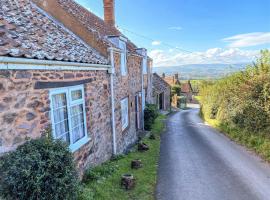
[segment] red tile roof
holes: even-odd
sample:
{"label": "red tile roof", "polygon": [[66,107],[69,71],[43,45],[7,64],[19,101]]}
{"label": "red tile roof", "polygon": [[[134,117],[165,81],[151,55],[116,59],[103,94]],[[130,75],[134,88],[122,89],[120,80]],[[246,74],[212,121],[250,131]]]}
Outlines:
{"label": "red tile roof", "polygon": [[0,0],[0,56],[24,57],[28,58],[43,59],[66,61],[100,64],[107,64],[109,61],[98,52],[85,43],[71,32],[48,16],[29,0]]}
{"label": "red tile roof", "polygon": [[[62,7],[64,9],[70,14],[72,15],[82,24],[89,30],[87,31],[97,32],[97,33],[105,42],[109,42],[106,37],[107,36],[122,36],[126,38],[128,38],[120,32],[116,27],[106,24],[104,20],[100,18],[82,6],[77,3],[73,0],[57,0],[58,2]],[[127,49],[131,52],[135,53],[137,46],[129,40],[128,39],[127,45]]]}

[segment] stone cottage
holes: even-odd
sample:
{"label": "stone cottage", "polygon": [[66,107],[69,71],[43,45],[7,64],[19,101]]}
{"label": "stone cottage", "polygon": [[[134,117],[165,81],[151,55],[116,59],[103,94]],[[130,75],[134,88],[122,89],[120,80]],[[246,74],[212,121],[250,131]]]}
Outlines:
{"label": "stone cottage", "polygon": [[146,101],[151,101],[152,95],[152,80],[151,69],[152,61],[147,55],[147,50],[136,46],[115,27],[115,11],[114,0],[104,0],[104,20],[96,16],[72,0],[0,0],[0,154],[14,150],[17,146],[22,144],[28,139],[41,137],[44,130],[50,129],[54,138],[66,141],[74,155],[78,169],[81,174],[90,166],[99,164],[109,159],[112,155],[122,153],[136,142],[138,133],[143,127],[143,111]]}
{"label": "stone cottage", "polygon": [[156,73],[154,73],[153,76],[153,96],[154,102],[157,106],[159,110],[170,110],[171,104],[170,98],[171,94],[171,86],[163,79]]}
{"label": "stone cottage", "polygon": [[181,84],[181,96],[187,97],[186,98],[186,102],[189,103],[195,103],[193,96],[193,90],[190,80],[189,80],[186,82]]}

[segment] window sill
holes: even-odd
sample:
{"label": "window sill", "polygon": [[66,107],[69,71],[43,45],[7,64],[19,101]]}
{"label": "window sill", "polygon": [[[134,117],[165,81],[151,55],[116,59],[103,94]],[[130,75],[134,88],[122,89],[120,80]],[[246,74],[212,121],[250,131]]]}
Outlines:
{"label": "window sill", "polygon": [[78,150],[83,146],[88,143],[91,139],[88,137],[84,137],[84,138],[75,143],[76,144],[70,145],[70,149],[72,153],[76,152]]}

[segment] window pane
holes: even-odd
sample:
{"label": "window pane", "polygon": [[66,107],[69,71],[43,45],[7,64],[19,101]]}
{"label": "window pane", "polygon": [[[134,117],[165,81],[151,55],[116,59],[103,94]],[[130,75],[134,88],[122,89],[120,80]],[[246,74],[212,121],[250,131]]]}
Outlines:
{"label": "window pane", "polygon": [[61,122],[62,121],[66,119],[67,119],[68,115],[67,114],[67,107],[63,107],[55,110],[53,110],[54,122],[55,123]]}
{"label": "window pane", "polygon": [[75,116],[71,117],[71,126],[72,128],[79,125],[79,124],[83,124],[84,122],[84,118],[83,113],[79,113],[78,115],[73,115]]}
{"label": "window pane", "polygon": [[72,140],[73,144],[84,137],[85,136],[84,125],[85,124],[82,124],[72,129]]}
{"label": "window pane", "polygon": [[82,99],[82,90],[76,90],[71,92],[71,97],[73,101],[75,100]]}
{"label": "window pane", "polygon": [[53,111],[52,109],[54,121],[55,135],[56,139],[61,139],[67,142],[68,143],[70,143],[69,131],[68,120],[67,105],[66,98],[66,94],[64,93],[60,93],[62,94],[57,94],[52,96]]}
{"label": "window pane", "polygon": [[84,119],[83,106],[82,104],[80,105],[72,106],[71,109],[71,118],[72,136],[72,142],[74,143],[76,142],[85,136],[84,125]]}
{"label": "window pane", "polygon": [[56,139],[61,139],[65,141],[69,144],[70,142],[69,131],[68,124],[68,120],[66,120],[57,124],[55,124],[55,129]]}
{"label": "window pane", "polygon": [[121,114],[122,130],[123,130],[128,127],[129,122],[128,119],[128,98],[127,98],[121,101]]}
{"label": "window pane", "polygon": [[78,115],[79,113],[83,113],[83,106],[81,103],[80,105],[72,106],[71,109],[71,116]]}
{"label": "window pane", "polygon": [[56,110],[54,109],[60,108],[67,105],[66,100],[66,94],[64,93],[60,93],[62,94],[57,94],[52,96],[53,109]]}
{"label": "window pane", "polygon": [[126,75],[127,74],[126,59],[125,53],[121,53],[121,71],[122,75]]}
{"label": "window pane", "polygon": [[143,58],[143,73],[146,74],[147,72],[147,59],[145,58]]}

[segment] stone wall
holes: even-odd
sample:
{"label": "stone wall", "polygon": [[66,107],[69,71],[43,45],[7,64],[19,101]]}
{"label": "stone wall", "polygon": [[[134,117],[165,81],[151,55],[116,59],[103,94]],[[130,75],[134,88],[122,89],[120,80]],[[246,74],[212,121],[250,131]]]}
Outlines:
{"label": "stone wall", "polygon": [[164,110],[169,110],[171,105],[170,99],[171,89],[170,85],[166,82],[158,75],[155,72],[152,77],[153,81],[153,98],[156,98],[157,95],[163,93],[164,95]]}
{"label": "stone wall", "polygon": [[[111,104],[110,87],[110,75],[105,71],[59,71],[25,70],[0,70],[0,154],[13,150],[19,145],[23,144],[28,139],[32,139],[41,137],[43,131],[47,128],[51,128],[49,90],[52,88],[42,89],[34,89],[37,81],[46,82],[71,82],[81,80],[91,80],[84,84],[85,92],[85,99],[87,130],[88,134],[91,139],[88,143],[75,152],[74,156],[81,175],[89,166],[93,166],[101,163],[109,159],[112,154]],[[136,125],[135,97],[141,90],[141,64],[142,60],[139,56],[128,55],[127,59],[128,71],[128,75],[123,77],[120,70],[120,53],[114,52],[115,68],[114,82],[115,100],[115,117],[116,123],[117,153],[123,153],[132,145],[137,141],[138,137]],[[129,97],[129,125],[127,129],[123,131],[121,121],[121,100],[126,97]],[[149,74],[144,76],[145,82],[144,88],[148,91],[150,78]],[[141,101],[139,106],[141,110]]]}
{"label": "stone wall", "polygon": [[88,135],[92,140],[74,153],[75,158],[80,174],[90,165],[96,165],[110,158],[112,153],[111,109],[110,95],[109,74],[105,71],[36,71],[16,71],[0,70],[0,146],[0,154],[14,149],[19,145],[23,143],[28,139],[38,138],[42,136],[42,131],[47,128],[51,127],[50,120],[50,110],[49,89],[34,89],[34,84],[38,81],[54,82],[55,81],[71,81],[89,79],[89,83],[84,84],[85,92],[85,100],[87,128]]}
{"label": "stone wall", "polygon": [[[122,153],[126,151],[130,146],[136,142],[138,138],[137,133],[135,116],[136,118],[135,107],[135,97],[141,90],[141,58],[136,56],[130,56],[132,55],[127,56],[128,76],[121,76],[120,63],[120,53],[114,53],[115,67],[115,76],[114,80],[115,96],[115,116],[116,122],[117,144],[117,152]],[[126,97],[129,97],[129,125],[127,129],[123,131],[121,121],[121,100]]]}

